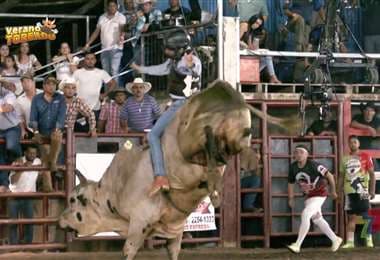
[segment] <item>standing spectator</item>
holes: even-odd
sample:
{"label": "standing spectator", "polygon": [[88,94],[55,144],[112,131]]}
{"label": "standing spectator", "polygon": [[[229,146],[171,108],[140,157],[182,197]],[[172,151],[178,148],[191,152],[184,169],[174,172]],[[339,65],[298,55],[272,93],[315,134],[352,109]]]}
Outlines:
{"label": "standing spectator", "polygon": [[60,62],[56,64],[55,63],[56,74],[57,80],[60,81],[71,77],[73,72],[77,69],[77,66],[79,62],[79,58],[75,56],[75,57],[72,56],[70,47],[68,43],[66,42],[62,42],[59,50],[58,55],[57,55],[53,57],[53,62]]}
{"label": "standing spectator", "polygon": [[[11,173],[9,177],[10,183],[9,187],[11,192],[36,192],[36,184],[39,173],[38,171],[25,171],[21,172],[17,171]],[[10,198],[8,202],[8,208],[9,214],[11,219],[18,219],[20,214],[23,218],[29,219],[33,218],[33,199],[23,198]],[[41,160],[37,156],[37,147],[30,145],[26,150],[23,157],[18,161],[14,162],[14,165],[27,166],[37,166],[41,165]],[[23,243],[27,244],[31,244],[33,240],[33,226],[30,224],[26,224],[24,227],[24,236]],[[10,244],[20,244],[20,240],[18,234],[18,224],[10,225]]]}
{"label": "standing spectator", "polygon": [[124,37],[125,36],[124,27],[126,23],[126,19],[124,15],[117,11],[118,9],[118,5],[116,0],[107,0],[107,12],[100,16],[97,25],[96,30],[93,32],[85,46],[85,49],[89,49],[90,45],[94,42],[99,35],[100,34],[102,49],[108,49],[101,53],[101,58],[102,68],[106,71],[113,76],[117,74],[119,70],[120,62],[121,62]]}
{"label": "standing spectator", "polygon": [[341,175],[339,179],[339,188],[344,191],[345,199],[345,210],[348,216],[347,237],[346,244],[341,248],[354,248],[354,234],[357,220],[357,216],[362,216],[367,223],[362,227],[368,229],[361,233],[366,233],[366,247],[374,247],[371,233],[372,219],[368,214],[369,207],[370,205],[369,200],[375,198],[375,187],[376,181],[374,171],[374,167],[372,159],[370,155],[364,152],[360,151],[360,142],[357,136],[351,136],[349,139],[350,154],[346,155],[342,158],[340,170],[341,171]]}
{"label": "standing spectator", "polygon": [[30,53],[29,42],[25,42],[20,44],[18,52],[15,56],[16,65],[20,71],[20,75],[21,75],[27,72],[33,73],[35,69],[37,69],[42,66],[41,65],[37,58],[34,54],[30,54],[29,51]]}
{"label": "standing spectator", "polygon": [[336,135],[337,129],[337,122],[334,118],[333,113],[330,109],[328,109],[322,119],[317,119],[319,120],[314,121],[307,131],[306,135],[310,135],[312,136],[316,135],[323,136],[329,136]]}
{"label": "standing spectator", "polygon": [[[9,164],[21,156],[21,151],[20,140],[21,132],[19,124],[20,124],[20,120],[18,115],[16,111],[16,96],[11,91],[4,88],[0,86],[0,138],[5,138],[5,150],[4,145],[0,145],[0,165]],[[0,171],[0,192],[4,192],[8,186],[8,179],[7,172],[3,171]]]}
{"label": "standing spectator", "polygon": [[372,142],[374,140],[373,136],[374,137],[380,133],[380,119],[377,118],[377,108],[373,102],[367,102],[365,105],[361,104],[360,111],[361,109],[361,114],[354,116],[351,123],[351,127],[365,130],[369,132],[373,137],[363,136],[358,138],[361,144],[361,148],[366,149],[377,149],[377,147],[373,147]]}
{"label": "standing spectator", "polygon": [[332,245],[331,250],[334,252],[338,250],[342,242],[342,238],[336,236],[322,215],[322,206],[326,199],[328,194],[327,187],[327,180],[330,185],[332,199],[337,198],[334,176],[322,165],[312,160],[308,159],[309,153],[306,147],[299,145],[294,150],[295,161],[290,166],[288,180],[288,185],[289,207],[294,208],[294,184],[296,181],[306,198],[305,201],[305,207],[302,212],[301,219],[297,241],[287,246],[293,253],[299,253],[303,242],[310,228],[310,221],[312,220],[314,224],[318,226],[321,231],[332,241]]}
{"label": "standing spectator", "polygon": [[[140,44],[140,38],[142,33],[145,33],[157,31],[160,27],[160,23],[162,19],[162,14],[160,10],[153,8],[154,2],[156,1],[150,0],[138,0],[139,8],[141,11],[138,12],[138,19],[136,25],[136,31],[135,35],[137,39],[132,43],[135,48],[135,53],[137,53],[141,47]],[[161,55],[159,55],[161,49],[159,48],[161,41],[157,39],[157,35],[151,35],[151,36],[144,38],[144,55],[143,60],[137,59],[147,65],[156,64],[160,62]]]}
{"label": "standing spectator", "polygon": [[308,44],[309,42],[310,26],[306,24],[305,20],[301,15],[294,12],[289,8],[289,4],[285,4],[283,7],[285,15],[287,16],[288,20],[287,25],[281,29],[283,34],[286,36],[288,31],[294,33],[295,37],[294,36],[295,44],[295,51],[301,52],[306,51],[307,51],[309,47]]}
{"label": "standing spectator", "polygon": [[229,2],[231,6],[236,5],[238,10],[238,14],[240,18],[240,38],[242,37],[244,33],[248,31],[248,22],[250,18],[254,15],[260,15],[262,16],[264,21],[267,20],[269,14],[267,5],[266,0],[234,0]]}
{"label": "standing spectator", "polygon": [[120,121],[122,129],[126,132],[130,131],[135,132],[142,132],[147,129],[151,129],[155,120],[159,117],[160,113],[160,108],[156,100],[151,96],[147,94],[152,87],[149,82],[144,82],[142,78],[136,78],[132,83],[128,83],[126,86],[127,91],[131,93],[134,96],[129,97],[121,109],[120,114]]}
{"label": "standing spectator", "polygon": [[[182,18],[184,23],[187,23],[185,24],[179,24],[181,25],[185,25],[190,23],[190,19],[191,11],[185,7],[181,6],[179,0],[168,0],[169,4],[170,7],[164,11],[164,18],[165,20],[170,19]],[[174,23],[173,26],[178,26],[178,24]]]}
{"label": "standing spectator", "polygon": [[[259,149],[255,147],[255,148],[248,147],[243,150],[240,155],[240,166],[241,170],[240,173],[241,181],[240,179],[242,189],[246,188],[255,189],[259,188],[261,185],[262,168],[261,155]],[[242,208],[244,212],[251,212],[258,213],[264,210],[261,208],[257,208],[255,205],[257,194],[256,192],[251,192],[249,193],[243,194],[242,203]]]}
{"label": "standing spectator", "polygon": [[43,92],[42,90],[36,88],[35,82],[32,74],[26,73],[21,76],[21,82],[23,90],[23,94],[18,97],[16,101],[17,103],[17,109],[20,116],[21,121],[21,125],[22,137],[27,138],[25,137],[31,138],[33,133],[31,128],[29,126],[30,121],[30,117],[31,105],[33,97]]}
{"label": "standing spectator", "polygon": [[325,24],[326,19],[325,0],[313,0],[312,2],[313,8],[312,17],[311,15],[311,20],[310,24],[312,28],[316,28],[314,27]]}
{"label": "standing spectator", "polygon": [[17,66],[15,61],[14,56],[7,56],[4,61],[3,66],[1,70],[1,76],[7,78],[7,81],[12,83],[14,84],[16,88],[14,92],[16,96],[19,96],[22,92],[22,88],[20,80],[18,76],[20,76],[20,71]]}
{"label": "standing spectator", "polygon": [[123,88],[117,88],[110,93],[108,97],[112,100],[103,105],[100,113],[99,120],[99,132],[112,133],[123,133],[121,126],[120,121],[120,111],[124,104],[126,100],[127,95],[127,91]]}
{"label": "standing spectator", "polygon": [[[137,20],[137,11],[136,6],[134,0],[124,0],[124,9],[123,13],[126,18],[126,23],[124,28],[125,34],[125,38],[128,39],[134,36]],[[123,56],[121,61],[120,72],[125,69],[130,62],[134,57],[134,49],[131,41],[129,41],[124,44],[123,52]],[[128,73],[119,77],[119,86],[124,86],[128,82],[133,81],[133,77],[132,73]]]}
{"label": "standing spectator", "polygon": [[380,53],[380,27],[377,22],[378,16],[380,12],[380,1],[361,1],[361,3],[364,7],[363,18],[366,17],[363,20],[363,31],[365,52],[370,53]]}
{"label": "standing spectator", "polygon": [[[255,50],[259,48],[266,48],[267,33],[264,27],[264,18],[260,15],[254,15],[249,19],[248,24],[248,31],[242,35],[241,40],[247,45],[248,49]],[[260,72],[265,68],[267,68],[270,78],[270,83],[281,83],[276,76],[273,64],[273,60],[271,56],[260,57]]]}
{"label": "standing spectator", "polygon": [[[30,119],[30,126],[33,130],[34,134],[33,140],[40,145],[41,158],[44,166],[49,168],[51,172],[57,172],[57,161],[62,145],[62,138],[66,115],[66,103],[64,97],[56,91],[57,83],[56,78],[49,76],[44,79],[43,86],[43,93],[37,94],[32,101]],[[52,187],[51,174],[48,172],[43,172],[43,190],[47,192],[52,191]],[[50,144],[42,144],[42,137],[49,138],[50,136]]]}
{"label": "standing spectator", "polygon": [[153,8],[153,3],[154,5],[155,0],[138,0],[137,2],[141,10],[143,11],[138,13],[138,18],[136,26],[136,37],[138,38],[140,37],[142,33],[154,31],[158,29],[161,21],[162,19],[162,12],[158,9]]}
{"label": "standing spectator", "polygon": [[59,88],[63,90],[63,93],[65,98],[67,109],[66,114],[66,118],[65,122],[67,127],[74,130],[75,123],[77,120],[78,113],[87,118],[89,125],[89,133],[91,137],[97,137],[96,130],[96,120],[94,112],[91,109],[82,99],[76,96],[78,82],[73,78],[67,78],[61,82]]}
{"label": "standing spectator", "polygon": [[[78,82],[79,89],[78,90],[78,97],[82,99],[91,109],[95,114],[97,120],[100,112],[100,105],[104,98],[116,87],[116,83],[106,71],[95,67],[96,62],[96,58],[95,54],[91,53],[86,53],[84,61],[84,67],[75,71],[73,74],[73,78]],[[100,94],[103,84],[106,84],[106,91]]]}
{"label": "standing spectator", "polygon": [[223,16],[230,17],[238,17],[237,5],[237,1],[239,0],[223,0]]}
{"label": "standing spectator", "polygon": [[135,0],[124,0],[123,10],[120,11],[125,15],[126,19],[126,24],[129,24],[133,19],[134,23],[137,21],[137,16],[136,11],[137,13],[135,2]]}
{"label": "standing spectator", "polygon": [[9,48],[7,44],[2,44],[0,47],[0,67],[2,67],[4,62],[5,62],[5,57],[9,56],[10,53]]}

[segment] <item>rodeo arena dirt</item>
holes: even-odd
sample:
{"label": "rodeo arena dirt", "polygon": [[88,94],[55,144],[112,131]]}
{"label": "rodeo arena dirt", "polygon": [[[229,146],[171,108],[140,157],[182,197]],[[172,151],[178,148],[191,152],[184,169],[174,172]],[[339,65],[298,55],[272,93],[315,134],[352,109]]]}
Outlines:
{"label": "rodeo arena dirt", "polygon": [[380,0],[59,0],[25,0],[0,2],[0,187],[0,259],[68,259],[73,260],[124,259],[380,259],[380,86],[379,82],[380,36]]}

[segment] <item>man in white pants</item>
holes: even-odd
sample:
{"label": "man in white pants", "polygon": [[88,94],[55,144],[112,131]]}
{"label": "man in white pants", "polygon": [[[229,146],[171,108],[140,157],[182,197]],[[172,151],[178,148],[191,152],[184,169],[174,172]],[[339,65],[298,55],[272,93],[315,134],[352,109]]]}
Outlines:
{"label": "man in white pants", "polygon": [[290,166],[288,180],[288,185],[289,207],[294,208],[294,184],[296,181],[305,196],[305,206],[301,216],[301,224],[299,230],[297,241],[286,247],[294,253],[299,253],[302,244],[310,228],[310,220],[312,220],[315,225],[317,225],[322,232],[327,235],[332,242],[331,250],[334,252],[338,250],[342,242],[342,238],[336,236],[325,219],[323,218],[321,208],[328,195],[327,186],[329,182],[331,189],[331,195],[333,199],[337,198],[336,188],[333,175],[322,165],[308,158],[309,153],[307,148],[302,145],[298,145],[294,150],[295,161]]}

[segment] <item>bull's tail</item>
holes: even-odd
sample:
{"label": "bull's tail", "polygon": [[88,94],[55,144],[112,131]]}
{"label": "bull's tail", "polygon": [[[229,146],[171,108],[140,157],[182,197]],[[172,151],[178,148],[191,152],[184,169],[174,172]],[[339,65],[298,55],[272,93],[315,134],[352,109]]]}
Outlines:
{"label": "bull's tail", "polygon": [[248,104],[247,105],[248,109],[254,114],[260,118],[264,120],[267,120],[268,123],[273,125],[278,126],[284,129],[288,132],[292,134],[295,134],[300,128],[301,130],[301,122],[300,118],[296,115],[294,115],[290,117],[284,118],[280,118],[272,116]]}

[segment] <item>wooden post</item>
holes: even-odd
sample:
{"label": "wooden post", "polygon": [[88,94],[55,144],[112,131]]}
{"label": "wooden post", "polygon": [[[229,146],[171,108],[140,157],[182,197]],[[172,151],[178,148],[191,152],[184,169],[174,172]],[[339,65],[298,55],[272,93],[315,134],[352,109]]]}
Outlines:
{"label": "wooden post", "polygon": [[240,193],[238,189],[238,185],[236,175],[238,174],[237,169],[238,165],[238,161],[237,157],[235,157],[229,161],[224,174],[224,179],[223,200],[222,207],[223,207],[221,227],[221,238],[223,243],[223,247],[236,247],[240,246],[237,243],[240,230],[238,230],[238,222],[241,220],[237,218],[238,214],[238,204],[237,206],[238,198],[238,194],[240,197]]}
{"label": "wooden post", "polygon": [[238,84],[240,80],[240,61],[239,38],[239,19],[231,17],[224,17],[223,22],[223,29],[224,33],[223,42],[223,46],[222,50],[218,49],[218,51],[223,51],[223,72],[221,73],[222,77],[221,79],[225,80],[231,84],[235,89],[240,91]]}

